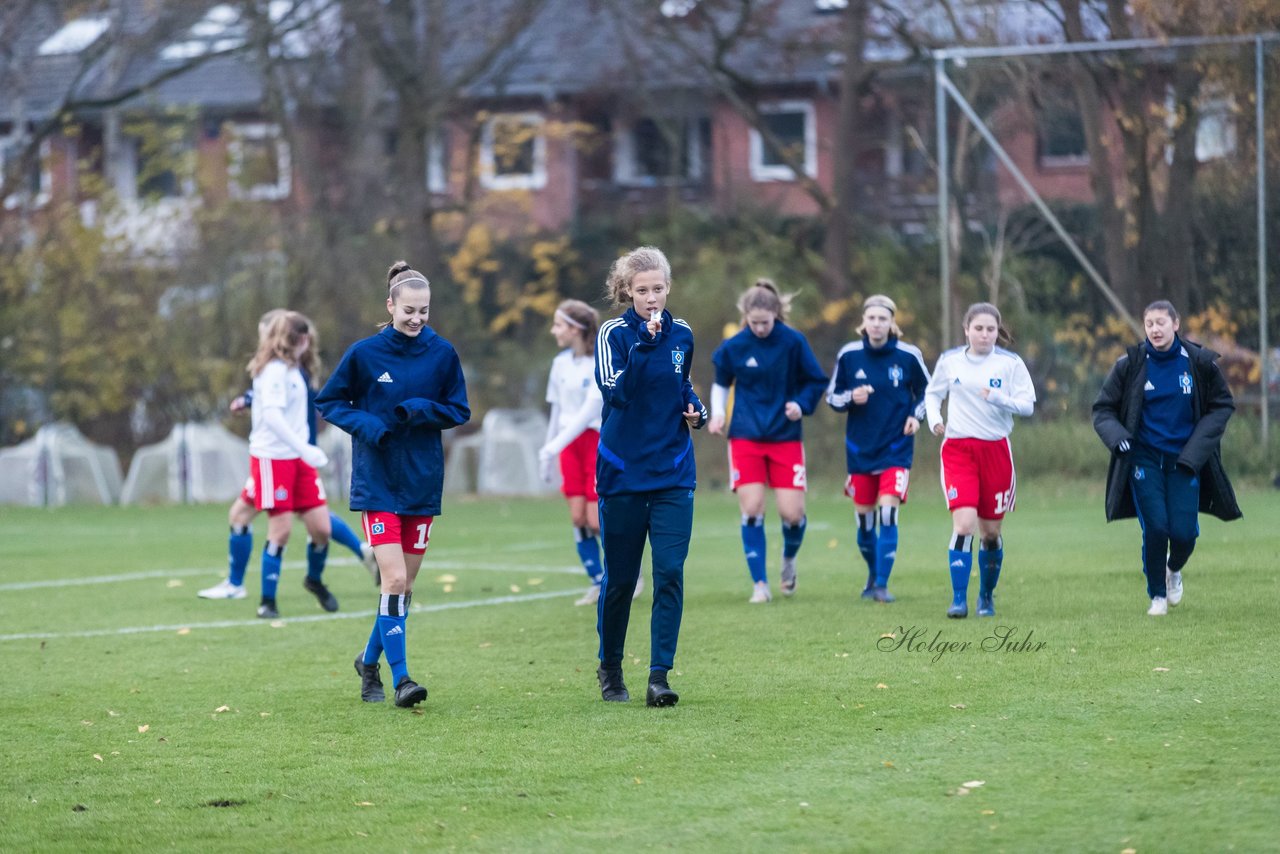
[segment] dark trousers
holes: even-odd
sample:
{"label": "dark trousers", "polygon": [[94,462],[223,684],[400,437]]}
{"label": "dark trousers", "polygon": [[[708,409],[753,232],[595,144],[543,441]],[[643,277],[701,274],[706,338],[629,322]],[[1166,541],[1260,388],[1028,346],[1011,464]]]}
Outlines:
{"label": "dark trousers", "polygon": [[605,572],[598,607],[599,658],[603,666],[616,667],[622,662],[634,587],[639,576],[646,538],[652,547],[653,600],[651,614],[651,670],[670,670],[673,666],[683,609],[683,574],[692,530],[694,491],[686,487],[602,497],[599,501],[600,532],[604,553]]}
{"label": "dark trousers", "polygon": [[1166,597],[1165,568],[1179,572],[1192,554],[1198,533],[1199,480],[1197,474],[1176,466],[1176,455],[1162,452],[1144,445],[1136,445],[1131,452],[1133,467],[1130,482],[1143,537],[1142,548],[1143,570],[1146,576],[1148,597]]}

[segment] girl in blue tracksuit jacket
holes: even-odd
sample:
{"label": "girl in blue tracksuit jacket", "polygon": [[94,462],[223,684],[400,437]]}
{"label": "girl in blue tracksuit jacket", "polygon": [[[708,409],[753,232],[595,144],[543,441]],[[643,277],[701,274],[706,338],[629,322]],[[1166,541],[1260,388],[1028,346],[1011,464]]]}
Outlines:
{"label": "girl in blue tracksuit jacket", "polygon": [[683,571],[691,536],[696,472],[690,428],[700,428],[707,420],[706,410],[694,392],[689,378],[695,342],[689,325],[665,310],[672,279],[669,262],[659,249],[645,245],[616,260],[605,287],[615,306],[629,306],[622,316],[604,322],[597,336],[596,379],[602,393],[603,409],[597,460],[597,487],[605,569],[598,609],[599,681],[604,701],[628,701],[621,666],[632,597],[647,538],[652,548],[653,602],[651,613],[651,655],[647,706],[672,706],[679,700],[666,679],[674,660],[683,607]]}
{"label": "girl in blue tracksuit jacket", "polygon": [[887,588],[898,546],[898,510],[906,500],[914,449],[914,438],[925,416],[924,393],[931,379],[919,349],[899,339],[901,332],[895,320],[896,306],[891,298],[877,294],[865,298],[859,338],[840,349],[827,394],[828,403],[838,412],[847,412],[846,436],[847,494],[853,499],[858,526],[856,540],[868,568],[867,582],[861,596],[881,602],[895,601]]}
{"label": "girl in blue tracksuit jacket", "polygon": [[764,526],[766,488],[773,488],[782,525],[783,544],[779,586],[785,596],[793,595],[796,585],[796,559],[806,529],[805,500],[807,476],[800,418],[812,414],[822,396],[828,380],[803,334],[784,323],[791,296],[782,296],[772,280],[761,278],[738,301],[744,328],[723,342],[712,356],[715,372],[708,431],[719,434],[724,431],[730,385],[736,389],[733,417],[728,429],[731,485],[738,497],[741,515],[741,537],[753,588],[751,604],[772,601],[766,571],[766,536]]}
{"label": "girl in blue tracksuit jacket", "polygon": [[466,423],[471,418],[465,383],[457,353],[451,344],[427,326],[431,293],[427,278],[400,260],[389,269],[387,307],[392,319],[379,333],[351,345],[315,401],[325,420],[352,435],[353,455],[350,507],[362,512],[365,536],[373,547],[381,575],[381,595],[375,624],[363,653],[355,658],[355,668],[362,681],[361,696],[366,703],[384,700],[378,660],[383,651],[392,670],[396,705],[408,708],[425,699],[428,691],[409,678],[406,660],[405,619],[433,521],[441,511],[443,456],[441,431]]}

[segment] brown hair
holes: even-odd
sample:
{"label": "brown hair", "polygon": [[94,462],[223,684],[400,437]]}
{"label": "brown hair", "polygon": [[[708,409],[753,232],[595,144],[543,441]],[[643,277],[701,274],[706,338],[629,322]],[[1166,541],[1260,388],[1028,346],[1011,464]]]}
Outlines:
{"label": "brown hair", "polygon": [[[870,308],[879,307],[888,310],[891,315],[891,333],[896,337],[901,337],[901,330],[896,321],[896,303],[889,297],[882,294],[873,294],[866,297],[863,302],[863,315]],[[859,335],[863,334],[866,325],[865,319],[854,329]]]}
{"label": "brown hair", "polygon": [[1165,311],[1173,322],[1179,321],[1179,314],[1171,302],[1167,300],[1157,300],[1147,306],[1142,313],[1143,319],[1148,314],[1154,311]]}
{"label": "brown hair", "polygon": [[279,359],[291,367],[299,367],[299,362],[296,353],[297,347],[303,336],[308,335],[312,325],[305,316],[293,311],[285,311],[271,320],[265,332],[261,337],[257,351],[246,367],[248,372],[252,377],[257,377],[268,363],[275,359]]}
{"label": "brown hair", "polygon": [[579,300],[569,299],[561,302],[555,312],[564,316],[579,330],[584,344],[584,351],[586,355],[594,355],[595,351],[596,337],[600,324],[598,312],[588,304]]}
{"label": "brown hair", "polygon": [[616,260],[612,266],[606,281],[605,293],[615,307],[632,304],[632,299],[628,292],[635,275],[639,273],[657,270],[663,273],[665,283],[670,287],[671,281],[671,268],[668,260],[661,250],[652,246],[641,246],[625,254]]}
{"label": "brown hair", "polygon": [[966,330],[974,316],[987,313],[995,318],[997,325],[997,344],[1008,346],[1012,345],[1013,338],[1010,332],[1004,324],[999,310],[992,303],[980,302],[969,306],[963,317],[962,328]]}
{"label": "brown hair", "polygon": [[761,277],[756,280],[755,284],[742,294],[737,303],[737,308],[745,320],[747,314],[751,311],[760,309],[768,311],[774,314],[776,318],[785,321],[793,298],[792,294],[781,294],[773,281],[769,278]]}
{"label": "brown hair", "polygon": [[[405,260],[398,260],[391,265],[387,272],[388,286],[388,298],[393,304],[397,301],[402,287],[408,287],[412,289],[425,289],[430,290],[430,282],[423,274],[411,268]],[[389,320],[378,324],[378,328],[382,329],[393,323]]]}

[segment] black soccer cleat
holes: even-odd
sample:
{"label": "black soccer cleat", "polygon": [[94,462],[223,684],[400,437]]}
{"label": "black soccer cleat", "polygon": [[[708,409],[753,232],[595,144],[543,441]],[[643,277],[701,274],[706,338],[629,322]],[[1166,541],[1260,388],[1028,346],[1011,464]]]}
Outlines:
{"label": "black soccer cleat", "polygon": [[610,702],[629,702],[629,693],[623,681],[623,674],[620,666],[607,668],[601,665],[597,672],[603,700]]}
{"label": "black soccer cleat", "polygon": [[274,598],[262,597],[257,612],[257,617],[265,619],[275,619],[279,617],[279,613]]}
{"label": "black soccer cleat", "polygon": [[339,607],[338,601],[322,582],[305,576],[303,583],[304,588],[315,596],[323,609],[328,612],[336,612]]}
{"label": "black soccer cleat", "polygon": [[361,678],[361,699],[365,702],[373,703],[385,701],[385,694],[380,675],[380,667],[378,663],[368,665],[363,662],[363,652],[355,657],[355,669]]}
{"label": "black soccer cleat", "polygon": [[423,701],[427,698],[428,694],[426,687],[419,685],[407,676],[400,680],[395,692],[395,705],[404,708],[410,708]]}
{"label": "black soccer cleat", "polygon": [[673,706],[679,701],[679,695],[669,687],[665,674],[659,675],[655,672],[650,678],[646,694],[646,705],[650,707],[666,707]]}

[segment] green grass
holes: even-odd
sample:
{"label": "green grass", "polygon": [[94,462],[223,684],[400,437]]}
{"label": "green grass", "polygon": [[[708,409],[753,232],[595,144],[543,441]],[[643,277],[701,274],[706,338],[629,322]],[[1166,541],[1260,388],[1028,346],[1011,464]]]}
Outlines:
{"label": "green grass", "polygon": [[[327,577],[344,610],[329,618],[300,587],[301,529],[288,555],[276,627],[253,618],[255,600],[205,603],[193,593],[222,575],[225,513],[220,507],[0,509],[0,645],[6,664],[0,703],[5,769],[0,808],[0,850],[579,850],[672,848],[684,851],[1192,851],[1273,849],[1280,802],[1277,689],[1275,534],[1280,495],[1259,491],[1241,495],[1247,519],[1227,525],[1208,518],[1186,580],[1186,601],[1166,619],[1147,618],[1135,522],[1103,525],[1099,485],[1026,480],[1006,529],[1006,566],[994,620],[945,620],[947,516],[932,481],[919,480],[904,517],[892,606],[862,602],[849,506],[826,489],[813,496],[796,597],[751,607],[732,497],[707,490],[699,498],[694,545],[687,568],[685,621],[672,684],[682,695],[674,710],[602,703],[595,682],[595,615],[570,603],[582,589],[560,501],[447,501],[415,597],[415,608],[510,600],[413,614],[408,625],[411,672],[432,691],[419,713],[360,702],[351,660],[367,636],[375,597],[366,573],[339,547]],[[648,655],[647,594],[634,611],[626,667],[633,694],[641,695]],[[881,649],[913,629],[971,647],[947,653]],[[997,625],[1045,645],[1037,651],[983,651]],[[132,579],[36,587],[24,585],[121,575]],[[770,511],[770,551],[781,542]]]}

